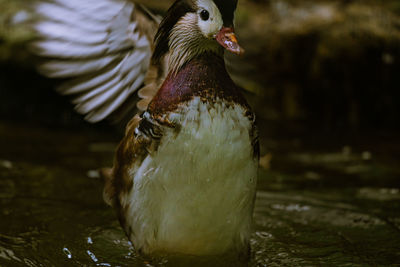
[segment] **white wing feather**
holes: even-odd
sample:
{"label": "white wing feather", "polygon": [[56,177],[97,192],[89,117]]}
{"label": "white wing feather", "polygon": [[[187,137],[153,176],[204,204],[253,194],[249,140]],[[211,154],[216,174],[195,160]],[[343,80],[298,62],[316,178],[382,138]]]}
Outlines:
{"label": "white wing feather", "polygon": [[143,82],[150,63],[151,51],[151,43],[145,35],[140,33],[139,24],[132,19],[136,4],[122,0],[54,0],[50,2],[42,2],[35,5],[35,10],[40,20],[35,24],[34,28],[40,39],[32,44],[35,54],[49,59],[39,67],[41,72],[49,77],[58,78],[72,78],[57,89],[60,94],[71,95],[76,110],[80,113],[85,115],[85,119],[91,122],[96,122],[104,119],[120,107],[124,101],[139,89]]}

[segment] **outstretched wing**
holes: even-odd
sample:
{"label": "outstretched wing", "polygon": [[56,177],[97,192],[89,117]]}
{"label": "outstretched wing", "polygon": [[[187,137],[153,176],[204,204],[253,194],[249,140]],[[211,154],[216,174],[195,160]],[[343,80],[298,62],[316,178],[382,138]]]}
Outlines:
{"label": "outstretched wing", "polygon": [[[33,6],[38,18],[33,26],[39,37],[32,45],[34,53],[45,58],[44,63],[40,65],[39,69],[44,75],[54,78],[70,78],[57,89],[60,94],[71,96],[77,112],[85,115],[85,119],[91,122],[98,122],[122,107],[123,103],[132,98],[144,82],[149,67],[152,50],[152,40],[158,25],[159,21],[139,5],[123,0],[53,0],[49,2],[40,2]],[[125,110],[134,108],[136,103],[132,101]]]}

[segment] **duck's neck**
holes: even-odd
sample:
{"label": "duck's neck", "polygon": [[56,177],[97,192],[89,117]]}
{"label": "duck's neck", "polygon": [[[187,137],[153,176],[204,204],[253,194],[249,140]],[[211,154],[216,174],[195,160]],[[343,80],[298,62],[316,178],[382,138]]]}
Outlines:
{"label": "duck's neck", "polygon": [[182,65],[182,66],[177,72],[171,71],[150,104],[148,109],[155,114],[164,114],[167,112],[175,110],[180,104],[191,100],[195,97],[200,97],[201,99],[213,102],[218,99],[232,103],[237,103],[246,106],[248,105],[242,96],[240,90],[232,80],[226,70],[223,57],[209,52],[198,55]]}

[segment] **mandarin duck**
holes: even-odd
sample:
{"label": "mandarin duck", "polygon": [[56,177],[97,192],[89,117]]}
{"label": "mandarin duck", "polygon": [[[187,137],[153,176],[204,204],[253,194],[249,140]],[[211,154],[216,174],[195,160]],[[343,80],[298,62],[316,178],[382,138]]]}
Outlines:
{"label": "mandarin duck", "polygon": [[234,15],[238,0],[175,0],[162,21],[141,5],[121,0],[54,0],[50,2],[36,4],[36,11],[40,18],[35,25],[35,29],[41,38],[32,45],[36,53],[51,59],[44,62],[40,70],[49,77],[73,78],[60,86],[58,92],[71,96],[78,112],[85,114],[88,121],[96,122],[108,117],[121,117],[133,110],[138,112],[127,125],[125,135],[117,149],[113,168],[102,172],[105,177],[104,200],[115,209],[121,225],[135,248],[145,254],[168,253],[190,255],[212,255],[248,251],[256,188],[259,148],[254,115],[238,87],[232,80],[225,67],[224,49],[239,55],[243,53],[234,34]]}

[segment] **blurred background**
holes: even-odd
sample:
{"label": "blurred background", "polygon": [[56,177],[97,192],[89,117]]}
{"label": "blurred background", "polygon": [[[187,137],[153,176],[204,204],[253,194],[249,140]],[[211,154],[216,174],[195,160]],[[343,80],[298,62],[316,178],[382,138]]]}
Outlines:
{"label": "blurred background", "polygon": [[[270,127],[291,131],[318,132],[326,133],[339,132],[394,132],[399,130],[400,100],[399,86],[400,82],[399,68],[400,64],[400,3],[396,1],[354,1],[348,0],[336,1],[244,0],[240,2],[237,17],[237,31],[241,42],[247,52],[243,58],[233,57],[231,67],[237,81],[250,92],[248,96],[261,120],[268,121]],[[30,15],[26,0],[17,0],[13,1],[1,0],[0,30],[1,98],[0,117],[5,120],[44,123],[59,125],[79,124],[79,117],[75,116],[70,106],[66,105],[67,99],[62,99],[52,94],[51,89],[56,81],[48,81],[36,74],[33,63],[36,59],[29,52],[24,44],[34,37],[23,22]],[[155,12],[163,14],[172,1],[142,1]]]}
{"label": "blurred background", "polygon": [[[400,151],[400,0],[240,0],[236,20],[236,29],[240,43],[247,50],[243,57],[228,56],[228,66],[237,83],[246,89],[245,95],[257,114],[261,143],[259,193],[256,211],[257,230],[253,245],[258,253],[252,260],[253,266],[301,266],[359,264],[358,266],[393,266],[400,261],[399,247],[400,241],[400,170],[398,166]],[[50,229],[63,232],[75,221],[79,227],[69,231],[82,233],[78,240],[96,236],[101,244],[95,249],[110,262],[112,257],[104,247],[111,246],[112,255],[118,252],[108,237],[123,239],[112,214],[101,202],[101,182],[87,177],[96,178],[96,173],[90,170],[112,164],[113,152],[123,133],[122,127],[104,123],[91,125],[75,112],[67,97],[58,96],[54,89],[62,81],[47,79],[34,70],[38,59],[27,49],[27,43],[35,38],[27,22],[31,15],[29,7],[30,0],[0,0],[0,185],[1,215],[6,219],[0,225],[0,265],[28,260],[35,264],[42,261],[20,249],[18,242],[27,242],[34,248],[38,243],[49,249],[56,244],[61,245],[55,252],[48,254],[48,263],[71,259],[67,255],[75,255],[81,264],[97,262],[85,249],[93,244],[73,240],[66,234],[56,241]],[[163,14],[173,1],[140,0],[155,13]],[[34,218],[29,225],[22,223],[10,226],[11,221],[24,221],[27,215]],[[36,203],[37,213],[31,214],[27,199]],[[64,211],[48,205],[61,200]],[[59,222],[67,213],[71,219]],[[84,220],[95,213],[97,218]],[[82,215],[81,205],[87,208]],[[60,224],[53,228],[55,220]],[[24,213],[14,211],[23,209]]]}

